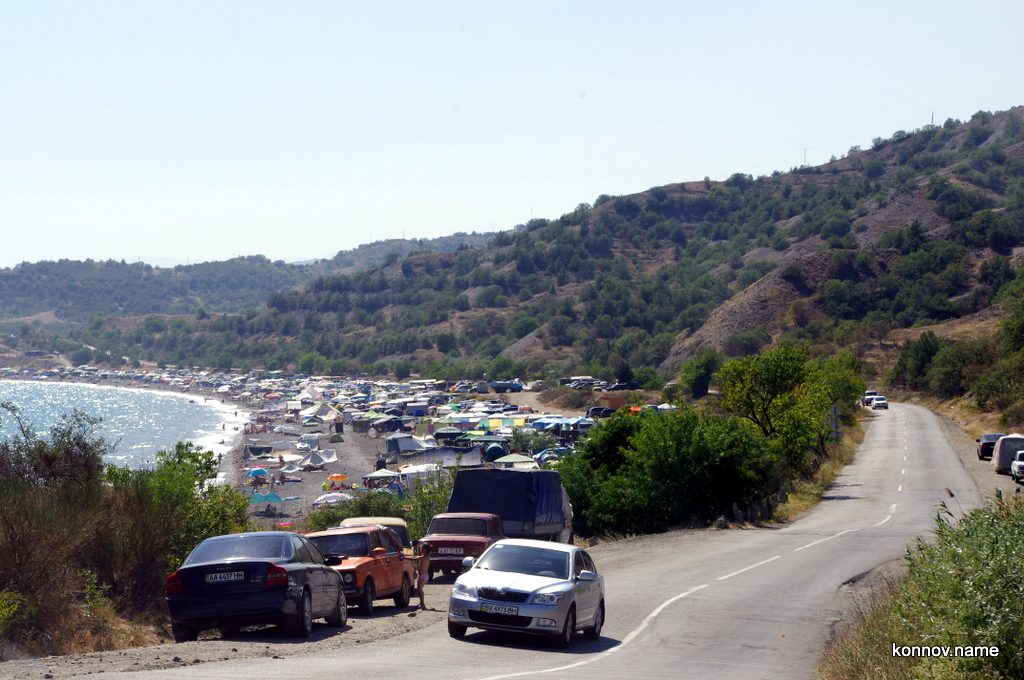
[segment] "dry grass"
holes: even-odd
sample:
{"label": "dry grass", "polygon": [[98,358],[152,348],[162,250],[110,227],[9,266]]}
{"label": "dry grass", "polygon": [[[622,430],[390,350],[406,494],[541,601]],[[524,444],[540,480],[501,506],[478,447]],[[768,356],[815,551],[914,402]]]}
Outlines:
{"label": "dry grass", "polygon": [[826,645],[818,666],[818,677],[824,680],[853,680],[859,678],[866,678],[882,680],[907,680],[913,677],[914,659],[893,658],[890,645],[894,642],[901,643],[908,638],[892,607],[900,591],[900,582],[886,579],[868,591],[854,593],[851,614]]}
{"label": "dry grass", "polygon": [[859,424],[855,427],[844,430],[844,438],[830,446],[829,456],[821,465],[811,478],[797,480],[789,491],[786,502],[776,507],[773,518],[781,522],[792,522],[817,506],[822,496],[830,487],[843,468],[853,460],[857,448],[864,439],[864,430]]}

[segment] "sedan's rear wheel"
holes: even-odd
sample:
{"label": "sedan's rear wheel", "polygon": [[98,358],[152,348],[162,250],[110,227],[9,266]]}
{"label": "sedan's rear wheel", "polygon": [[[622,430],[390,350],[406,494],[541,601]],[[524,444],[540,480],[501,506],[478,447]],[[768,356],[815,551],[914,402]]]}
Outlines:
{"label": "sedan's rear wheel", "polygon": [[448,621],[448,632],[451,638],[460,639],[464,637],[467,631],[467,626]]}
{"label": "sedan's rear wheel", "polygon": [[172,622],[172,635],[176,643],[195,641],[198,637],[198,630],[195,629],[185,624]]}
{"label": "sedan's rear wheel", "polygon": [[335,607],[330,614],[325,619],[328,625],[335,627],[345,627],[347,623],[347,602],[345,598],[344,593],[339,591]]}
{"label": "sedan's rear wheel", "polygon": [[294,635],[299,637],[308,638],[312,632],[312,612],[311,597],[308,591],[304,591],[298,610],[292,619],[289,623],[289,632]]}
{"label": "sedan's rear wheel", "polygon": [[584,635],[586,639],[593,640],[599,639],[603,626],[605,614],[605,608],[604,601],[602,600],[595,615],[594,621],[591,627],[584,629]]}
{"label": "sedan's rear wheel", "polygon": [[556,644],[558,647],[563,649],[568,648],[571,644],[575,635],[576,629],[576,618],[575,609],[573,606],[567,614],[563,628],[561,633],[557,639]]}

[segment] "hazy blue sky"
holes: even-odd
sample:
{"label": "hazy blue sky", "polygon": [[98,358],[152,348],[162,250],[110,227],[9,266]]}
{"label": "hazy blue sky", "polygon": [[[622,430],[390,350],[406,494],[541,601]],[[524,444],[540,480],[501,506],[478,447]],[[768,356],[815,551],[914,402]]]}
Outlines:
{"label": "hazy blue sky", "polygon": [[480,2],[54,2],[0,2],[0,266],[44,259],[121,259],[169,265],[260,253],[277,260],[329,257],[337,251],[388,237],[424,237],[509,228],[534,216],[554,218],[602,194],[625,194],[672,182],[786,170],[804,162],[817,165],[871,139],[945,120],[1022,104],[1024,4],[1017,2]]}

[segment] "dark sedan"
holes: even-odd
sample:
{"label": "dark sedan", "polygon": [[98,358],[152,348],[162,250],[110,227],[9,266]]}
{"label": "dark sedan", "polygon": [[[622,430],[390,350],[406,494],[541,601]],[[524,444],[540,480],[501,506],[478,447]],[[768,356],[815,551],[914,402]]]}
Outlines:
{"label": "dark sedan", "polygon": [[980,438],[975,440],[978,444],[976,453],[978,458],[984,460],[990,460],[993,455],[993,449],[996,442],[1005,435],[1001,433],[986,433]]}
{"label": "dark sedan", "polygon": [[165,594],[172,621],[172,632],[176,642],[193,641],[203,629],[218,628],[223,635],[236,634],[241,626],[265,623],[283,624],[295,635],[305,637],[311,635],[313,619],[324,617],[329,625],[343,627],[347,620],[347,607],[340,575],[331,567],[340,563],[340,556],[330,554],[325,558],[315,546],[303,536],[292,532],[259,532],[218,536],[203,541],[189,555],[179,569],[165,578]]}

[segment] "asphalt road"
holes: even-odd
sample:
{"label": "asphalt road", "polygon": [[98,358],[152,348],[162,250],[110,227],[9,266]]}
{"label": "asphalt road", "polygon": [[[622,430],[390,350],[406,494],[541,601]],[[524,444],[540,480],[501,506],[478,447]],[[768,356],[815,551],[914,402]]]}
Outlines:
{"label": "asphalt road", "polygon": [[932,413],[921,407],[894,403],[889,411],[872,412],[865,439],[854,463],[846,468],[817,509],[786,528],[676,532],[596,546],[591,552],[606,578],[608,615],[601,640],[590,642],[580,639],[567,651],[556,650],[541,640],[472,630],[461,642],[449,638],[443,623],[398,637],[325,654],[289,656],[283,659],[237,660],[135,674],[104,674],[124,678],[317,678],[321,677],[378,678],[394,673],[423,680],[438,678],[484,679],[548,677],[565,678],[810,678],[830,628],[843,614],[842,585],[885,563],[903,556],[907,543],[931,530],[937,509],[943,501],[957,515],[981,503],[981,498]]}

